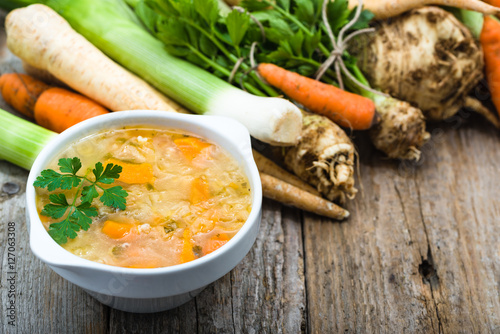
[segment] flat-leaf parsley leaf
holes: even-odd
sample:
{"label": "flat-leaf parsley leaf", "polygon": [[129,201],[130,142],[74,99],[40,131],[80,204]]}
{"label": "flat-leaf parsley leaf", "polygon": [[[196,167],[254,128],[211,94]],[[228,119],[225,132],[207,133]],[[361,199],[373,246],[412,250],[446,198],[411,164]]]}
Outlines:
{"label": "flat-leaf parsley leaf", "polygon": [[93,200],[100,196],[100,200],[104,205],[125,211],[127,192],[120,185],[108,188],[101,186],[113,183],[119,176],[122,170],[121,166],[110,163],[104,167],[99,161],[92,170],[95,180],[91,180],[86,176],[91,172],[88,170],[85,176],[76,175],[82,166],[79,157],[59,159],[59,172],[49,169],[43,170],[34,183],[34,187],[45,188],[49,191],[62,190],[69,190],[77,188],[70,204],[65,193],[60,192],[49,195],[50,203],[44,206],[40,214],[56,219],[65,218],[60,221],[50,225],[48,233],[54,240],[60,244],[66,243],[68,238],[75,239],[79,230],[88,230],[92,221],[91,217],[98,216],[97,208],[92,206]]}

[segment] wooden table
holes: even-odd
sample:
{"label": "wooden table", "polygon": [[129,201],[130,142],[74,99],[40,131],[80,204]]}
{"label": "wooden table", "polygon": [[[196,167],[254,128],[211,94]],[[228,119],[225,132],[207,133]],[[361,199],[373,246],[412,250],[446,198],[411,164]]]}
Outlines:
{"label": "wooden table", "polygon": [[[500,178],[496,176],[500,163],[500,133],[477,116],[464,112],[462,116],[430,127],[433,138],[424,149],[422,160],[414,165],[388,160],[373,149],[366,137],[358,134],[356,140],[360,153],[360,194],[347,206],[353,215],[347,222],[338,223],[264,199],[262,224],[257,241],[248,255],[235,269],[205,289],[198,297],[177,309],[155,314],[135,314],[118,311],[102,305],[79,288],[62,279],[34,257],[29,248],[24,208],[26,181],[28,172],[7,162],[0,162],[0,238],[1,278],[0,333],[299,333],[500,333]],[[0,72],[21,71],[20,62],[5,49],[5,35],[0,35]],[[9,267],[8,222],[15,231],[15,265]],[[15,288],[15,327],[9,324],[10,291]],[[0,107],[11,111],[1,100]],[[17,184],[20,188],[18,192],[11,194]]]}

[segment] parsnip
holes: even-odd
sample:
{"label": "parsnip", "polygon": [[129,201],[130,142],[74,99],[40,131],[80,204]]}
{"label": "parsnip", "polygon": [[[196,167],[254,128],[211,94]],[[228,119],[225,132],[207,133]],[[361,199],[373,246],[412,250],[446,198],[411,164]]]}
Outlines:
{"label": "parsnip", "polygon": [[10,50],[29,65],[40,70],[45,70],[70,87],[100,103],[113,111],[139,109],[175,111],[183,111],[182,107],[164,96],[151,87],[144,81],[115,63],[89,42],[82,36],[73,30],[67,22],[53,10],[43,5],[36,4],[27,7],[14,10],[8,14],[5,24],[7,36],[7,45]]}
{"label": "parsnip", "polygon": [[263,189],[263,193],[264,197],[269,198],[294,207],[320,215],[338,220],[342,220],[349,217],[349,212],[341,207],[318,196],[312,194],[302,189],[274,177],[261,172],[260,176]]}
{"label": "parsnip", "polygon": [[[495,7],[478,0],[364,0],[363,2],[364,8],[373,12],[376,19],[384,19],[398,15],[410,10],[428,5],[440,5],[449,6],[476,11],[485,14],[495,15],[500,13],[500,8]],[[349,0],[349,7],[353,8],[357,6],[360,0]]]}
{"label": "parsnip", "polygon": [[257,166],[259,170],[259,172],[267,174],[290,184],[294,186],[310,193],[316,196],[320,196],[319,192],[314,188],[294,175],[290,173],[283,169],[275,163],[258,152],[253,149],[253,156]]}

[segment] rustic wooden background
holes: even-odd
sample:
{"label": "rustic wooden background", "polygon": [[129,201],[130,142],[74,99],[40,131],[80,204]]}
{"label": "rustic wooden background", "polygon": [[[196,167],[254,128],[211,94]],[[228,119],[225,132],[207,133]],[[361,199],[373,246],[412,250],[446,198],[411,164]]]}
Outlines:
{"label": "rustic wooden background", "polygon": [[[500,333],[500,180],[495,176],[500,164],[500,134],[480,118],[463,111],[461,116],[429,128],[434,137],[423,150],[423,159],[416,165],[387,160],[373,149],[366,137],[358,134],[356,140],[360,153],[360,183],[364,188],[349,206],[352,216],[347,222],[339,223],[286,207],[269,200],[264,201],[262,226],[256,243],[246,258],[233,271],[209,286],[194,300],[176,309],[156,314],[133,314],[114,310],[102,305],[79,288],[63,280],[32,255],[29,248],[24,209],[26,179],[28,172],[6,162],[0,162],[0,239],[1,277],[0,333],[355,333]],[[7,222],[16,222],[16,327],[8,324],[8,263]],[[0,72],[21,71],[20,62],[6,50],[4,33],[0,32]],[[475,92],[481,98],[488,96],[482,89]],[[12,110],[1,101],[0,108]],[[9,194],[17,184],[18,193]]]}

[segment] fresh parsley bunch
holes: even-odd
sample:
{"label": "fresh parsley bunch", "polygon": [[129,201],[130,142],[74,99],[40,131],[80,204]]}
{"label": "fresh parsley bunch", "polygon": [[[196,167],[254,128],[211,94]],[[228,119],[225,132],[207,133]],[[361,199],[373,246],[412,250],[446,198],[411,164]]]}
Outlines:
{"label": "fresh parsley bunch", "polygon": [[55,241],[60,244],[66,243],[68,238],[74,239],[80,229],[87,230],[92,222],[91,218],[98,215],[97,209],[92,204],[93,200],[100,196],[99,200],[107,206],[122,210],[126,209],[126,198],[129,194],[120,186],[104,187],[100,184],[112,184],[119,176],[123,167],[110,163],[104,168],[101,162],[95,163],[95,168],[91,170],[94,176],[94,180],[88,179],[89,169],[85,176],[76,175],[82,166],[79,157],[59,159],[58,163],[60,173],[50,169],[43,170],[34,183],[34,187],[45,188],[50,192],[58,190],[69,190],[77,188],[70,204],[64,192],[49,194],[50,203],[44,206],[40,214],[56,219],[65,218],[58,222],[50,224],[48,232]]}
{"label": "fresh parsley bunch", "polygon": [[[258,43],[255,53],[255,61],[273,63],[286,69],[311,77],[328,57],[333,48],[322,19],[322,10],[323,0],[243,0],[240,4],[242,8],[235,8],[227,13],[221,8],[217,0],[135,0],[135,11],[151,32],[164,43],[168,52],[183,58],[208,70],[219,77],[229,80],[256,95],[269,96],[278,96],[279,94],[260,80],[252,70],[250,55],[253,42]],[[326,13],[329,24],[335,36],[354,17],[354,10],[348,9],[348,0],[336,0],[328,3]],[[351,30],[366,28],[373,17],[371,12],[364,10]],[[354,57],[345,52],[343,58],[347,67],[356,67]],[[331,70],[323,77],[323,81],[335,84],[336,76]]]}

